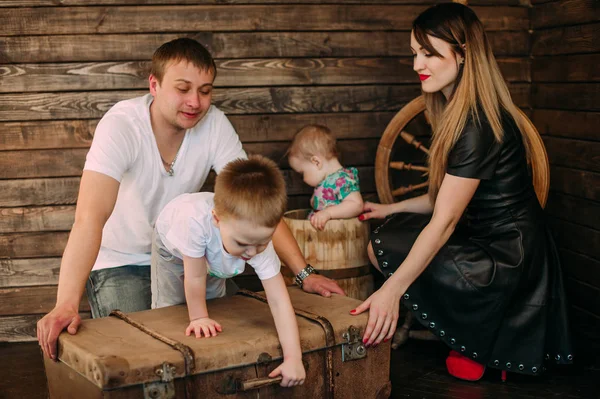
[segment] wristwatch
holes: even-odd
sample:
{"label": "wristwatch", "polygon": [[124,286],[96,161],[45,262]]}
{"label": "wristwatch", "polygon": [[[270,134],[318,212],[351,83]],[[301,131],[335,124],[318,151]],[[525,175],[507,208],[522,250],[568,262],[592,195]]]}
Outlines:
{"label": "wristwatch", "polygon": [[297,285],[302,288],[303,284],[303,281],[310,275],[314,273],[314,274],[318,274],[316,270],[309,264],[307,264],[307,266],[303,269],[296,275],[295,280],[294,280]]}

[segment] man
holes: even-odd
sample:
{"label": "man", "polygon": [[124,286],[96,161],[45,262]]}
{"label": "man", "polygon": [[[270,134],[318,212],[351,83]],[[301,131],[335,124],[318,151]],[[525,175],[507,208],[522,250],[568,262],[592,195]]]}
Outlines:
{"label": "man", "polygon": [[[211,105],[216,66],[210,53],[200,44],[192,39],[180,38],[164,44],[154,53],[149,81],[150,94],[118,103],[108,111],[98,124],[82,175],[74,223],[63,255],[55,308],[37,323],[37,333],[40,346],[46,355],[56,361],[56,339],[63,329],[74,335],[80,323],[78,307],[85,286],[94,318],[107,316],[113,308],[129,312],[150,309],[150,253],[152,229],[158,214],[169,201],[180,194],[199,191],[212,168],[218,173],[229,161],[246,156],[235,130],[222,111]],[[304,290],[326,296],[344,291],[332,280],[311,273],[289,229],[281,221],[273,237],[275,249],[282,260],[298,277]],[[215,280],[211,284],[222,283]]]}

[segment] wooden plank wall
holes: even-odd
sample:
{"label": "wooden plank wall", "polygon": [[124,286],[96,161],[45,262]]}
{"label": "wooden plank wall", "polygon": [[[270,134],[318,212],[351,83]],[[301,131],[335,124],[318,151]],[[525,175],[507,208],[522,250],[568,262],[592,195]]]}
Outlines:
{"label": "wooden plank wall", "polygon": [[565,282],[572,309],[571,314],[575,335],[600,347],[600,93],[600,2],[593,0],[534,1],[531,15],[532,37],[532,92],[533,120],[543,137],[551,164],[551,178],[550,193],[547,208],[560,251],[566,278]]}
{"label": "wooden plank wall", "polygon": [[[54,305],[60,259],[73,219],[79,179],[97,120],[117,101],[146,93],[148,64],[154,50],[164,42],[180,36],[191,36],[208,46],[218,62],[218,73],[214,103],[229,115],[248,152],[265,154],[280,161],[294,132],[306,123],[329,124],[339,138],[344,164],[359,167],[363,192],[374,194],[373,164],[379,137],[396,111],[421,92],[413,69],[409,43],[409,27],[415,16],[435,1],[403,0],[329,0],[324,4],[317,0],[276,1],[272,0],[61,0],[3,0],[0,7],[0,341],[34,340],[34,323]],[[470,2],[485,24],[517,103],[525,109],[530,109],[529,9],[523,0],[478,0]],[[311,189],[281,161],[287,177],[291,208],[306,206]],[[87,302],[82,301],[81,311],[88,312]]]}

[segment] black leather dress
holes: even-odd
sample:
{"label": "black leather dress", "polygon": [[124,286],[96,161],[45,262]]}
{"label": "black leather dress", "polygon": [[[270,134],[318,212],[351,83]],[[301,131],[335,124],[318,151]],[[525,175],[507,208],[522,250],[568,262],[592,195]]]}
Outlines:
{"label": "black leather dress", "polygon": [[[545,218],[534,191],[526,162],[524,146],[519,131],[509,114],[504,114],[502,120],[505,136],[502,143],[496,142],[489,124],[483,120],[480,126],[470,121],[449,156],[447,173],[455,176],[480,179],[480,183],[453,235],[419,277],[404,294],[402,301],[413,313],[419,322],[438,336],[451,348],[489,367],[527,374],[537,375],[543,372],[546,362],[571,363],[573,358],[567,316],[567,309],[558,254],[545,222]],[[429,223],[430,215],[402,213],[392,216],[371,233],[371,241],[381,269],[389,277],[403,262],[420,232]]]}

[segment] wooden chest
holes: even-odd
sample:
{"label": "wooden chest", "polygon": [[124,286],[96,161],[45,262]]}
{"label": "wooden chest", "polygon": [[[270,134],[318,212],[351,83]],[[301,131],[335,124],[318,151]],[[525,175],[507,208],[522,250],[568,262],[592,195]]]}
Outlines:
{"label": "wooden chest", "polygon": [[308,375],[304,385],[291,388],[283,388],[268,379],[268,374],[281,363],[282,353],[270,310],[261,293],[243,292],[231,297],[208,301],[209,314],[223,326],[223,332],[216,337],[199,339],[184,336],[188,322],[187,309],[184,305],[127,314],[117,313],[107,318],[83,321],[78,334],[73,336],[63,332],[59,338],[59,362],[44,360],[51,398],[306,398],[361,398],[388,398],[392,389],[389,380],[390,343],[383,343],[375,348],[365,348],[360,341],[367,322],[367,314],[353,316],[348,313],[361,302],[347,297],[335,296],[327,298],[305,293],[296,287],[288,287],[297,316],[304,364]]}

